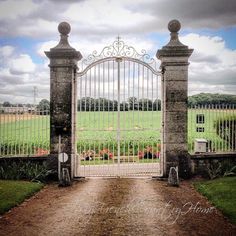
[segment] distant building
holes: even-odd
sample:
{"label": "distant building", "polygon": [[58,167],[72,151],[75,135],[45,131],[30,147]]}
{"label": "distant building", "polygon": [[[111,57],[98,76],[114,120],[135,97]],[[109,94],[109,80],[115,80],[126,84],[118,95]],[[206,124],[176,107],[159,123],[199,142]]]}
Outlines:
{"label": "distant building", "polygon": [[0,109],[1,113],[12,114],[19,114],[28,113],[32,113],[36,112],[36,107],[29,107],[31,108],[27,107],[0,107]]}

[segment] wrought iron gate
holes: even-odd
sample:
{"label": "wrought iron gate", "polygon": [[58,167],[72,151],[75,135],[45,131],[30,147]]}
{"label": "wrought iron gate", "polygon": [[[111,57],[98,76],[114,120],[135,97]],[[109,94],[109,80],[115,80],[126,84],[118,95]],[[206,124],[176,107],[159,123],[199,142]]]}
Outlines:
{"label": "wrought iron gate", "polygon": [[152,58],[143,50],[140,55],[132,46],[128,46],[118,37],[116,41],[111,45],[104,48],[99,55],[95,52],[83,60],[80,67],[81,71],[78,75],[78,87],[77,91],[78,95],[77,132],[77,150],[76,167],[75,171],[77,176],[129,176],[158,175],[160,170],[161,124],[160,79],[159,80],[160,73],[157,69],[157,62]]}

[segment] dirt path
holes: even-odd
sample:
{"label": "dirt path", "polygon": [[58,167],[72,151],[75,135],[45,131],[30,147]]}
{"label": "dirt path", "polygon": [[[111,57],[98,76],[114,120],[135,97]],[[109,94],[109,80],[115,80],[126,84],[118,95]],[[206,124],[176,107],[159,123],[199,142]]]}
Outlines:
{"label": "dirt path", "polygon": [[0,235],[8,236],[13,235],[22,236],[33,235],[87,235],[91,236],[96,235],[156,235],[154,236],[170,235],[236,235],[236,227],[231,224],[200,195],[194,190],[188,182],[182,182],[180,188],[167,187],[165,182],[160,182],[148,179],[91,179],[75,183],[72,187],[66,188],[59,188],[55,185],[46,186],[43,190],[32,198],[6,214],[0,220]]}

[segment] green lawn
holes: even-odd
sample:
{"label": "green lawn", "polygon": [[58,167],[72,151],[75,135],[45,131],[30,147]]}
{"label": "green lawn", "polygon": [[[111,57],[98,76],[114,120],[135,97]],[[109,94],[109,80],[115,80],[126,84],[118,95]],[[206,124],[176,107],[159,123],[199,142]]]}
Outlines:
{"label": "green lawn", "polygon": [[2,214],[10,209],[24,201],[24,200],[40,190],[43,186],[43,184],[23,181],[22,181],[1,180],[0,181],[0,214]]}
{"label": "green lawn", "polygon": [[225,177],[223,178],[201,182],[198,182],[194,184],[195,188],[201,193],[208,198],[211,203],[223,212],[223,214],[227,216],[235,225],[236,223],[236,177]]}

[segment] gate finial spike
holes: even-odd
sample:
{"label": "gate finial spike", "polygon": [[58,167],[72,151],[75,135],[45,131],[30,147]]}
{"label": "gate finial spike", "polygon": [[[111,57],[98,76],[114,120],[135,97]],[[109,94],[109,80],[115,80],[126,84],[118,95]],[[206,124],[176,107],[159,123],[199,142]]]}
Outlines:
{"label": "gate finial spike", "polygon": [[117,37],[116,37],[118,42],[120,42],[121,37],[120,37],[119,33]]}
{"label": "gate finial spike", "polygon": [[117,43],[118,51],[120,54],[120,40],[121,38],[119,34],[118,34],[117,39]]}

